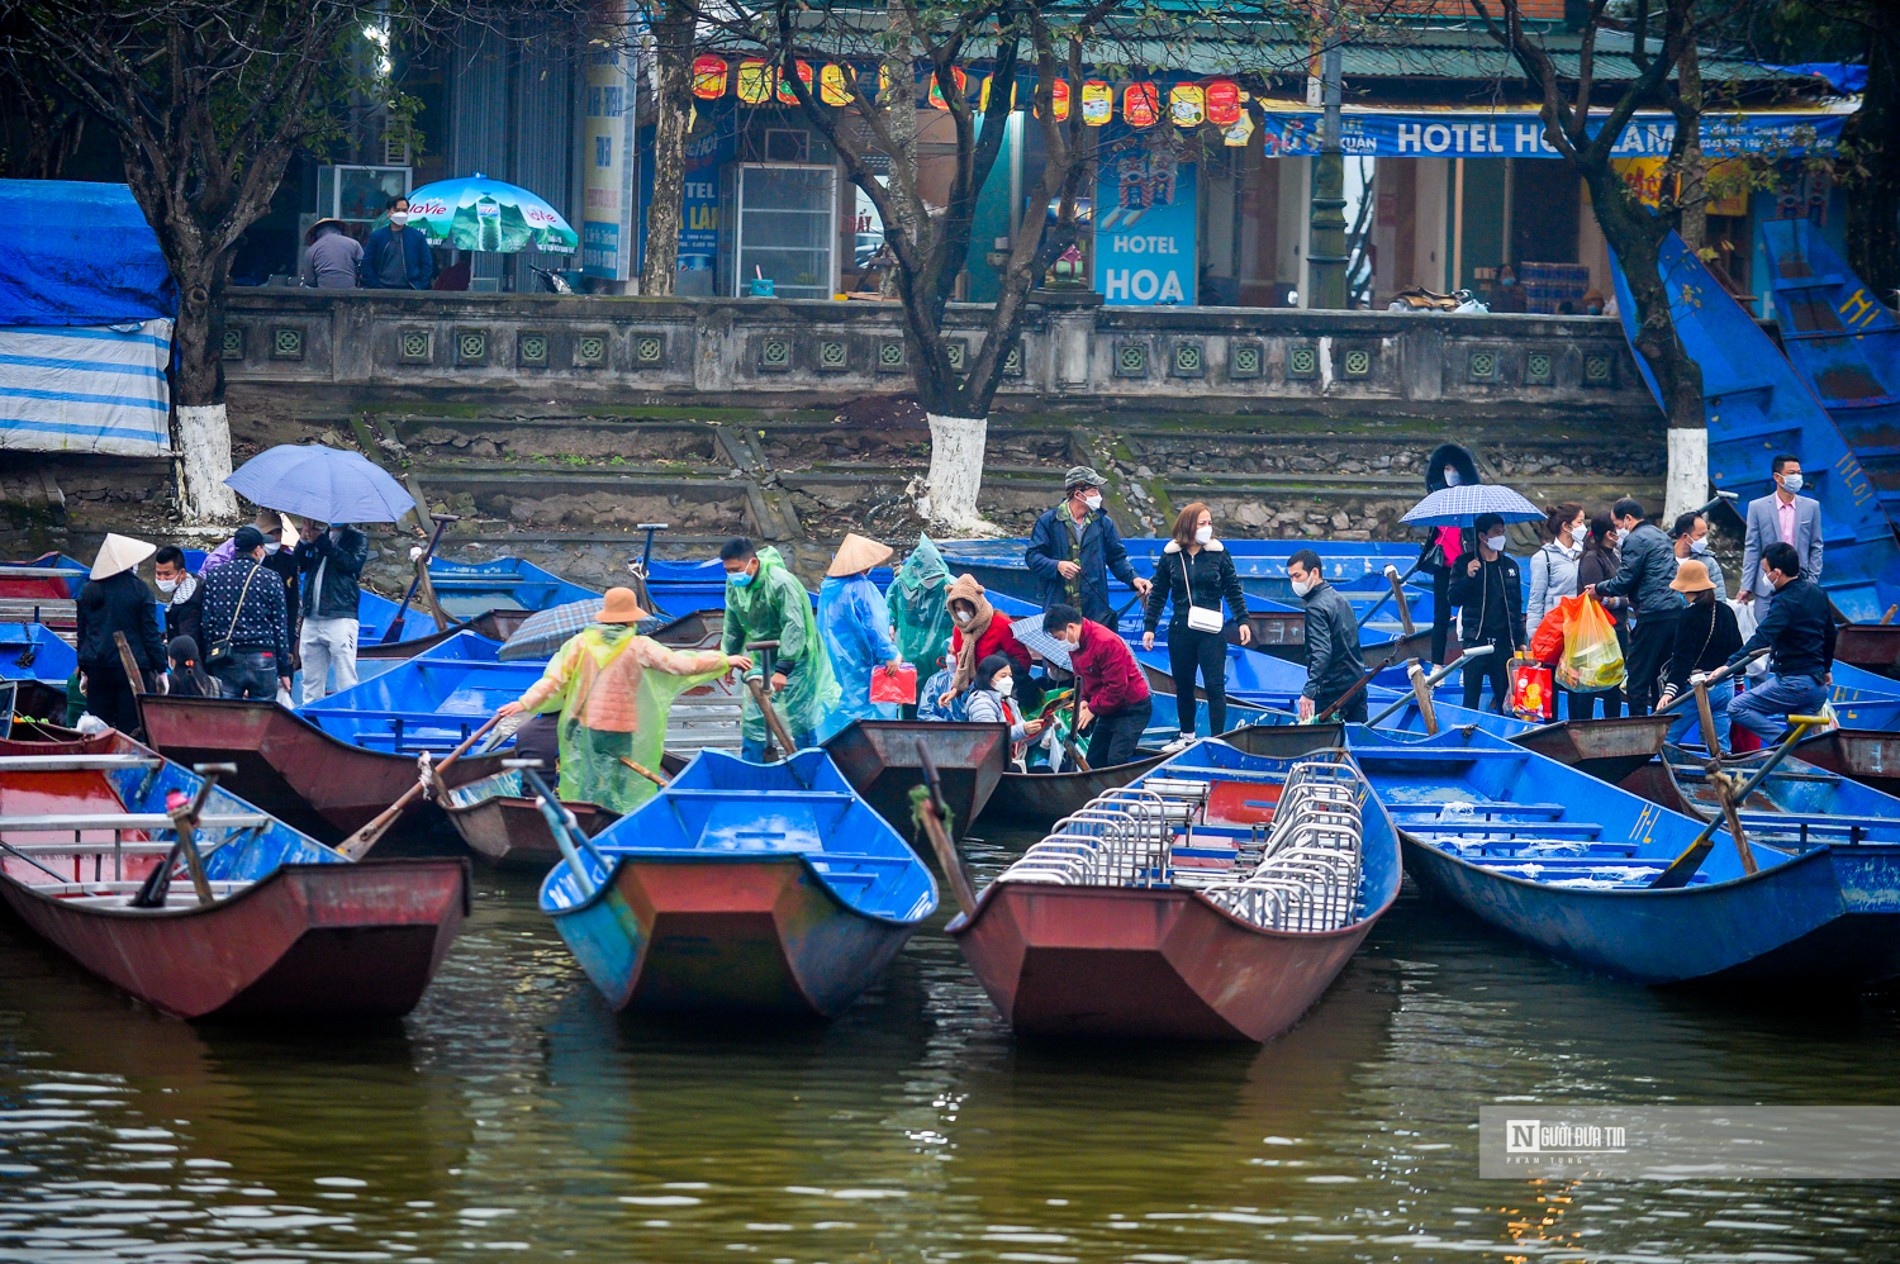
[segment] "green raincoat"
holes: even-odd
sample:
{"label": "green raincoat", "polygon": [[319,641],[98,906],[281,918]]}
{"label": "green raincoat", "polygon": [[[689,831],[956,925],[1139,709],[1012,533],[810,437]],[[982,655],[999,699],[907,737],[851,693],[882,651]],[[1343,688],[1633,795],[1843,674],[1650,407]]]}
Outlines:
{"label": "green raincoat", "polygon": [[[813,731],[842,695],[823,649],[811,599],[801,582],[786,568],[778,550],[769,546],[758,549],[759,572],[748,586],[727,583],[723,648],[726,654],[753,654],[756,674],[762,665],[757,654],[744,648],[749,641],[776,640],[780,643],[774,655],[775,670],[791,669],[786,689],[772,700],[788,732],[795,736]],[[764,715],[748,688],[743,697],[742,734],[748,741],[761,742],[767,737]]]}
{"label": "green raincoat", "polygon": [[906,662],[933,668],[948,651],[952,626],[946,596],[951,575],[938,549],[927,535],[920,534],[917,545],[899,568],[886,594],[899,652]]}
{"label": "green raincoat", "polygon": [[630,625],[596,623],[571,637],[549,662],[542,678],[523,695],[522,704],[529,712],[559,714],[560,771],[558,793],[562,799],[595,803],[624,815],[656,794],[655,783],[620,761],[625,757],[657,773],[660,768],[670,707],[679,694],[718,677],[727,667],[726,655],[717,651],[679,652],[637,634]]}

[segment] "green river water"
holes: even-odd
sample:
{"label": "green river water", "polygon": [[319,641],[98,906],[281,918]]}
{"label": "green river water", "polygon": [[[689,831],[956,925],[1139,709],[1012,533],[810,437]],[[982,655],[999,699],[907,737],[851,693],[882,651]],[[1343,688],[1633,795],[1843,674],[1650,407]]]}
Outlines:
{"label": "green river water", "polygon": [[[0,1259],[57,1261],[570,1259],[612,1261],[1888,1261],[1900,1259],[1900,1215],[1882,1184],[1538,1184],[1477,1179],[1476,1109],[1493,1102],[1900,1104],[1900,1005],[1892,996],[1802,1010],[1704,999],[1617,985],[1555,964],[1407,892],[1322,1003],[1293,1032],[1264,1048],[1032,1044],[1012,1038],[934,918],[875,989],[832,1025],[758,1030],[616,1019],[588,984],[533,901],[533,880],[478,871],[475,911],[430,993],[409,1019],[364,1033],[206,1029],[151,1016],[9,930],[0,939]],[[980,869],[993,873],[997,851],[974,845]]]}

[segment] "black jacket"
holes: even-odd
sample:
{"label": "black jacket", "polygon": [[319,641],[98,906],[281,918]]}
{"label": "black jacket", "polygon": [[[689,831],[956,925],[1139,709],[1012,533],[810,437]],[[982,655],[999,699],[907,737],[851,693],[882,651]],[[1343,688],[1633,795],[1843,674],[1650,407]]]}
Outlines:
{"label": "black jacket", "polygon": [[1675,615],[1681,608],[1681,598],[1670,586],[1675,577],[1678,565],[1672,544],[1660,529],[1649,523],[1642,523],[1620,543],[1620,564],[1617,574],[1597,587],[1598,597],[1625,596],[1637,614]]}
{"label": "black jacket", "polygon": [[275,553],[267,553],[262,565],[269,571],[278,576],[285,590],[287,623],[293,656],[296,651],[301,614],[301,602],[299,592],[300,566],[294,551],[280,550]]}
{"label": "black jacket", "polygon": [[1365,671],[1356,616],[1348,600],[1331,583],[1321,583],[1302,598],[1305,614],[1304,635],[1309,676],[1302,694],[1316,702],[1335,698],[1356,684]]}
{"label": "black jacket", "polygon": [[88,580],[76,601],[76,656],[82,665],[105,664],[115,668],[120,662],[113,633],[124,632],[139,668],[149,672],[163,672],[167,665],[165,646],[158,629],[155,597],[149,588],[130,570],[99,580]]}
{"label": "black jacket", "polygon": [[1449,596],[1451,605],[1460,609],[1460,639],[1468,644],[1494,640],[1507,641],[1514,649],[1526,645],[1519,562],[1508,554],[1500,554],[1495,561],[1482,564],[1476,576],[1467,574],[1468,563],[1481,558],[1474,552],[1461,555],[1453,564]]}
{"label": "black jacket", "polygon": [[182,583],[190,583],[189,593],[181,600],[174,591],[171,602],[165,608],[165,634],[168,639],[186,635],[202,646],[201,627],[204,591],[203,580],[196,576],[186,576]]}
{"label": "black jacket", "polygon": [[[269,651],[277,655],[277,674],[291,675],[288,622],[282,588],[274,573],[245,557],[238,557],[202,577],[206,596],[201,626],[207,642],[200,649],[209,658],[213,646],[228,639],[232,649],[239,652]],[[256,579],[248,579],[255,570]]]}
{"label": "black jacket", "polygon": [[[368,541],[364,534],[346,526],[334,542],[328,531],[319,532],[312,538],[300,542],[295,552],[296,561],[306,578],[301,613],[306,618],[357,618],[360,595],[359,580],[368,556]],[[317,588],[317,570],[323,568],[321,587]]]}
{"label": "black jacket", "polygon": [[1173,601],[1170,629],[1186,629],[1191,592],[1192,606],[1219,611],[1224,600],[1233,619],[1243,618],[1248,608],[1231,555],[1217,539],[1190,556],[1184,555],[1177,542],[1170,540],[1157,560],[1151,591],[1146,601],[1144,621],[1146,630],[1153,631],[1159,626],[1163,610]]}
{"label": "black jacket", "polygon": [[1676,639],[1667,677],[1670,690],[1677,694],[1687,692],[1691,673],[1712,671],[1722,666],[1743,645],[1734,611],[1725,602],[1717,601],[1704,605],[1691,603],[1677,620]]}
{"label": "black jacket", "polygon": [[1837,636],[1828,599],[1823,591],[1809,579],[1796,579],[1781,587],[1752,637],[1728,660],[1732,664],[1762,648],[1771,648],[1770,669],[1777,676],[1809,676],[1821,681],[1831,669]]}

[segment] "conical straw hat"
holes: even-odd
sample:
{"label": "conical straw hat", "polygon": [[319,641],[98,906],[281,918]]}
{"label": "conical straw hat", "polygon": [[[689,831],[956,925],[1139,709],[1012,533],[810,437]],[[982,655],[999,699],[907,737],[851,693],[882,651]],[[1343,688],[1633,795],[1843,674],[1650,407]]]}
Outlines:
{"label": "conical straw hat", "polygon": [[893,548],[855,533],[848,533],[844,539],[826,573],[830,577],[845,577],[857,574],[882,564],[890,559],[894,553]]}
{"label": "conical straw hat", "polygon": [[90,579],[101,580],[132,569],[157,551],[156,545],[114,533],[108,533],[90,571]]}

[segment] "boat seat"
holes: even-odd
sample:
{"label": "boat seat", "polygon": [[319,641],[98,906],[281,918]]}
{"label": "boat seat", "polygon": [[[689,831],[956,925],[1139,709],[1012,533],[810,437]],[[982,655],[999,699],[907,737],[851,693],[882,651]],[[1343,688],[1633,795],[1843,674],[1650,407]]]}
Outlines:
{"label": "boat seat", "polygon": [[870,854],[824,852],[820,853],[807,853],[807,858],[814,866],[861,865],[875,867],[907,867],[916,862],[912,857],[889,856]]}
{"label": "boat seat", "polygon": [[1594,839],[1602,832],[1602,826],[1594,823],[1553,821],[1515,822],[1499,820],[1458,821],[1433,819],[1425,821],[1402,822],[1399,827],[1408,832],[1424,836],[1455,834],[1493,834],[1523,832],[1513,827],[1526,827],[1541,835],[1558,835],[1566,837]]}
{"label": "boat seat", "polygon": [[1390,809],[1395,815],[1415,815],[1430,813],[1430,819],[1443,819],[1452,820],[1497,813],[1521,813],[1544,819],[1560,819],[1569,809],[1567,805],[1554,803],[1521,803],[1505,801],[1465,801],[1467,806],[1449,814],[1444,811],[1450,804],[1395,804]]}
{"label": "boat seat", "polygon": [[[1546,854],[1554,858],[1579,858],[1597,855],[1624,856],[1635,855],[1639,844],[1589,840],[1582,843],[1590,850],[1580,853],[1575,850],[1525,854],[1525,849],[1542,847],[1561,848],[1575,848],[1579,844],[1575,841],[1550,841],[1534,839],[1516,840],[1504,841],[1480,841],[1452,845],[1474,849],[1458,853],[1466,859],[1501,857],[1520,859],[1540,858]],[[1513,853],[1493,849],[1514,849]]]}
{"label": "boat seat", "polygon": [[[764,792],[770,803],[791,802],[834,802],[840,800],[851,800],[857,797],[849,792],[809,790],[785,791],[772,790]],[[669,785],[666,793],[669,798],[686,799],[708,799],[731,800],[735,791],[720,789],[675,788]]]}
{"label": "boat seat", "polygon": [[1207,804],[1207,816],[1227,824],[1252,825],[1271,821],[1278,809],[1282,788],[1279,784],[1254,786],[1223,780],[1214,783]]}
{"label": "boat seat", "polygon": [[1841,815],[1830,814],[1825,816],[1787,813],[1746,808],[1738,813],[1744,826],[1767,832],[1796,833],[1804,830],[1811,833],[1843,833],[1900,830],[1900,819],[1892,817]]}
{"label": "boat seat", "polygon": [[[120,813],[114,814],[82,815],[11,816],[0,820],[0,833],[11,834],[23,833],[98,830],[157,830],[170,832],[173,827],[171,817],[160,813]],[[261,813],[203,817],[198,822],[198,830],[261,828],[270,824],[273,818]]]}
{"label": "boat seat", "polygon": [[1605,869],[1628,870],[1636,869],[1659,870],[1667,867],[1668,860],[1649,858],[1599,858],[1568,856],[1550,856],[1546,857],[1463,857],[1484,868],[1496,870],[1526,868],[1565,869]]}

